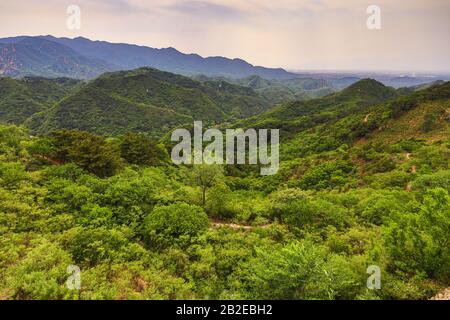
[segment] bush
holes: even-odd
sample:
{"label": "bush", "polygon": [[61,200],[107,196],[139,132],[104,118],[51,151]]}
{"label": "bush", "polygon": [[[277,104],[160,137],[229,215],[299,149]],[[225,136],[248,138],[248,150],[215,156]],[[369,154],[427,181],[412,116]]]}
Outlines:
{"label": "bush", "polygon": [[321,198],[313,198],[303,191],[296,189],[287,189],[278,192],[273,196],[272,211],[273,216],[280,219],[289,225],[297,229],[304,229],[310,227],[318,227],[332,225],[339,229],[343,227],[348,223],[349,217],[346,208],[340,206]]}
{"label": "bush", "polygon": [[349,296],[348,292],[358,287],[358,279],[349,263],[345,258],[335,255],[329,255],[324,247],[316,245],[309,241],[291,243],[281,248],[274,248],[256,249],[257,255],[250,263],[251,274],[248,279],[253,292],[252,298],[269,299],[328,299],[345,298]]}
{"label": "bush", "polygon": [[306,172],[300,182],[300,187],[303,189],[312,189],[316,190],[325,189],[330,189],[343,186],[351,181],[351,175],[355,169],[350,164],[344,161],[337,161],[335,162],[329,162],[323,163],[312,168]]}
{"label": "bush", "polygon": [[450,191],[450,170],[442,170],[434,173],[422,175],[412,182],[412,189],[416,191],[423,191],[429,188],[435,188],[440,187]]}
{"label": "bush", "polygon": [[207,228],[209,223],[207,215],[201,207],[184,203],[179,203],[166,206],[161,206],[155,207],[151,213],[145,218],[144,225],[145,235],[151,245],[168,245],[173,243],[177,240],[182,243],[196,236]]}
{"label": "bush", "polygon": [[421,127],[422,132],[426,133],[432,131],[438,119],[438,115],[432,113],[428,113],[424,116],[424,120]]}
{"label": "bush", "polygon": [[450,196],[447,191],[441,188],[428,190],[421,204],[416,204],[412,209],[399,211],[389,224],[384,230],[384,243],[389,256],[389,264],[391,268],[412,274],[416,274],[425,273],[430,276],[444,281],[448,281],[448,267],[450,264],[450,252],[448,244],[448,236],[450,233]]}
{"label": "bush", "polygon": [[65,284],[68,276],[66,270],[69,265],[73,264],[71,259],[70,254],[61,249],[58,245],[52,243],[47,240],[34,240],[30,243],[33,246],[21,260],[16,262],[8,271],[6,277],[6,286],[10,291],[11,298],[18,299],[62,299],[70,294]]}

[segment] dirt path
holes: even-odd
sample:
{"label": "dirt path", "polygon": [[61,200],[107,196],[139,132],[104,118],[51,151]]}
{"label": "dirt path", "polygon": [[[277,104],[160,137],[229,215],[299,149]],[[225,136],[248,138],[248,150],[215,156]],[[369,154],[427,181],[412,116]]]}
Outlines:
{"label": "dirt path", "polygon": [[237,230],[243,229],[244,230],[250,230],[254,228],[252,226],[242,225],[231,223],[227,223],[211,222],[212,226],[216,228],[227,227]]}
{"label": "dirt path", "polygon": [[240,224],[233,223],[229,223],[225,221],[223,221],[216,219],[211,219],[210,222],[213,228],[214,227],[215,228],[228,227],[235,230],[252,230],[256,228],[266,228],[270,226],[272,224],[268,224],[259,226],[252,226]]}

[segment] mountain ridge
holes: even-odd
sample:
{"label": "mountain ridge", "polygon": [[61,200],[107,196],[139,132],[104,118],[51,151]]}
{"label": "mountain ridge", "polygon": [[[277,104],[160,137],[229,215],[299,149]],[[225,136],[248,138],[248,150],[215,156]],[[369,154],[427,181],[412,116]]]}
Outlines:
{"label": "mountain ridge", "polygon": [[141,68],[130,71],[120,71],[107,73],[85,84],[77,91],[61,100],[51,107],[33,115],[25,123],[37,133],[46,133],[58,128],[83,130],[101,134],[119,134],[127,132],[143,132],[157,137],[174,127],[190,123],[195,120],[201,120],[211,124],[230,121],[262,112],[268,109],[270,104],[250,88],[241,87],[224,82],[211,82],[201,83],[190,78],[150,68]]}
{"label": "mountain ridge", "polygon": [[[189,76],[199,74],[204,74],[210,76],[225,76],[237,78],[242,78],[247,76],[256,75],[269,79],[286,79],[298,77],[297,75],[289,72],[281,68],[267,68],[260,66],[255,66],[239,58],[231,59],[220,56],[210,57],[203,57],[197,54],[186,54],[179,51],[172,47],[159,49],[150,47],[123,43],[113,43],[105,41],[93,41],[84,37],[70,38],[59,38],[48,35],[46,36],[19,36],[0,39],[0,44],[7,45],[13,45],[28,39],[39,39],[43,41],[48,41],[62,45],[73,50],[82,56],[93,61],[100,62],[106,66],[108,71],[130,70],[142,67],[150,67],[170,72]],[[101,74],[103,72],[98,72],[92,75],[86,74],[83,78],[92,78]],[[46,76],[49,74],[41,73],[34,75]],[[0,50],[0,67],[1,69],[2,56]]]}

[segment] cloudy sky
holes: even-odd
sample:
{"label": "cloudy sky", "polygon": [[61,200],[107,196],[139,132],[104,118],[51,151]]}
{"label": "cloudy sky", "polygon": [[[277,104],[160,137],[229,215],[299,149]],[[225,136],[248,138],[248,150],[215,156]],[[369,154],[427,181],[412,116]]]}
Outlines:
{"label": "cloudy sky", "polygon": [[[20,35],[41,35],[48,34],[71,37],[83,36],[91,39],[140,44],[155,47],[174,47],[185,53],[197,53],[203,56],[222,56],[245,59],[253,64],[274,67],[282,67],[295,70],[359,70],[398,71],[435,71],[450,72],[450,0],[239,0],[110,0],[106,1],[92,0],[0,0],[0,37]],[[71,3],[81,8],[81,30],[71,30],[66,27],[67,14],[66,9]],[[381,10],[381,30],[369,30],[365,24],[369,16],[366,12],[368,5],[377,4]]]}

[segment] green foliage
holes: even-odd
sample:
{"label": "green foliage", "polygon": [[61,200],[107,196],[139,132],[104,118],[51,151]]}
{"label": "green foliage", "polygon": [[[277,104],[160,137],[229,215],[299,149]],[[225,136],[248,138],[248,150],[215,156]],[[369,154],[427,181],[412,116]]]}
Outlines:
{"label": "green foliage", "polygon": [[336,162],[329,162],[317,165],[309,170],[305,173],[300,181],[299,186],[303,189],[313,189],[317,190],[324,189],[330,189],[343,186],[351,182],[351,175],[354,171],[354,169],[350,164],[343,161],[338,161]]}
{"label": "green foliage", "polygon": [[25,139],[26,135],[26,131],[23,127],[19,127],[12,125],[0,125],[0,156],[2,160],[4,156],[8,158],[8,157],[12,158],[20,155],[22,149],[21,142]]}
{"label": "green foliage", "polygon": [[168,245],[177,241],[185,242],[194,237],[203,231],[208,227],[208,219],[202,208],[184,203],[180,203],[167,206],[161,206],[155,207],[151,213],[145,218],[144,227],[145,237],[149,240],[151,244],[158,245]]}
{"label": "green foliage", "polygon": [[28,175],[24,166],[20,163],[8,162],[6,163],[0,163],[0,186],[4,188],[8,188],[17,187],[20,182],[27,179]]}
{"label": "green foliage", "polygon": [[450,197],[448,191],[439,188],[429,190],[425,196],[422,203],[416,205],[408,211],[399,211],[386,228],[385,233],[385,243],[389,257],[389,265],[393,268],[398,269],[406,273],[419,273],[424,272],[430,276],[436,277],[448,281],[448,272],[447,268],[450,262],[450,252],[448,242],[448,235],[450,231]]}
{"label": "green foliage", "polygon": [[193,120],[202,120],[209,123],[241,118],[265,111],[270,106],[267,100],[251,89],[223,82],[214,82],[202,83],[186,77],[150,68],[141,68],[136,70],[107,73],[82,86],[72,94],[66,96],[50,108],[35,108],[27,113],[28,118],[27,124],[34,132],[45,133],[60,129],[73,129],[101,134],[149,133],[154,137],[160,137],[172,128],[193,122]]}
{"label": "green foliage", "polygon": [[423,191],[429,188],[433,188],[440,187],[450,191],[450,170],[442,170],[434,173],[422,175],[413,181],[412,186],[413,189],[419,191]]}
{"label": "green foliage", "polygon": [[36,240],[31,242],[31,247],[26,251],[26,255],[17,262],[13,267],[9,269],[5,276],[5,284],[10,292],[8,293],[13,299],[36,300],[61,299],[71,297],[70,293],[65,284],[67,277],[66,268],[73,263],[69,254],[53,243],[46,240]]}
{"label": "green foliage", "polygon": [[120,145],[121,155],[128,163],[133,164],[142,165],[146,165],[151,166],[161,164],[162,161],[166,160],[168,156],[163,146],[157,143],[157,142],[142,135],[130,133],[127,133],[123,138]]}
{"label": "green foliage", "polygon": [[220,181],[223,177],[223,166],[215,164],[209,164],[203,163],[201,164],[197,164],[193,165],[192,170],[192,178],[194,183],[201,188],[202,196],[202,204],[204,208],[206,204],[206,191]]}
{"label": "green foliage", "polygon": [[[24,127],[0,124],[0,299],[426,299],[448,285],[450,200],[449,191],[450,145],[449,126],[441,112],[449,103],[448,82],[420,90],[402,91],[403,99],[396,99],[397,92],[376,82],[367,80],[324,98],[281,105],[266,113],[242,121],[235,126],[282,128],[280,173],[266,177],[259,176],[257,166],[212,165],[176,166],[165,160],[167,153],[154,138],[178,123],[160,119],[166,113],[157,108],[151,118],[155,123],[140,127],[134,124],[149,120],[138,112],[128,118],[121,113],[153,106],[157,102],[176,117],[201,111],[210,119],[228,120],[265,109],[263,105],[244,111],[247,97],[253,94],[251,89],[215,81],[196,82],[186,78],[144,69],[105,76],[87,85],[80,84],[81,93],[60,103],[59,93],[44,88],[53,86],[52,82],[33,80],[27,84],[36,89],[32,95],[44,106],[49,101],[57,104],[36,117],[49,120],[41,125],[50,130],[62,105],[69,106],[68,124],[98,132],[119,132],[126,135],[105,137],[78,131],[60,131],[48,136],[30,136]],[[366,286],[368,265],[378,265],[382,273],[382,289],[370,291]],[[67,267],[72,264],[81,267],[81,291],[66,289]],[[439,115],[430,132],[422,132],[423,117],[430,112]],[[121,111],[103,121],[98,113],[109,104]],[[86,112],[87,119],[76,120],[81,103],[95,107]],[[314,86],[313,82],[288,82],[290,86]],[[123,75],[129,75],[136,90],[126,85]],[[182,109],[193,98],[193,109]],[[223,107],[219,113],[214,105],[218,100]],[[255,88],[266,85],[255,78]],[[69,91],[73,84],[58,83]],[[129,130],[140,134],[126,134]]]}
{"label": "green foliage", "polygon": [[280,218],[283,221],[297,230],[307,230],[312,227],[324,227],[329,225],[333,225],[337,228],[343,228],[348,222],[348,214],[345,208],[334,204],[326,200],[318,198],[314,198],[300,191],[296,191],[295,189],[290,189],[276,193],[273,200],[273,215]]}
{"label": "green foliage", "polygon": [[424,121],[422,125],[422,131],[426,133],[432,131],[437,121],[438,116],[435,114],[431,113],[427,113],[424,118]]}
{"label": "green foliage", "polygon": [[129,241],[133,235],[132,229],[124,228],[110,229],[103,227],[93,228],[95,229],[78,227],[67,231],[62,240],[63,244],[71,254],[75,262],[82,267],[91,267],[101,262],[126,261],[132,261],[146,255],[146,250],[139,245]]}
{"label": "green foliage", "polygon": [[0,95],[2,98],[0,101],[0,122],[7,123],[22,124],[32,115],[43,111],[49,108],[54,103],[70,93],[71,93],[78,83],[78,81],[69,79],[49,79],[29,77],[19,80],[4,77],[0,77]]}
{"label": "green foliage", "polygon": [[256,258],[251,261],[251,275],[249,280],[253,295],[258,298],[265,299],[335,299],[341,296],[345,297],[349,290],[358,285],[356,280],[357,276],[349,263],[342,257],[328,254],[324,247],[318,246],[310,242],[290,243],[282,248],[267,248],[257,250]]}
{"label": "green foliage", "polygon": [[65,162],[73,162],[84,169],[101,177],[105,177],[113,175],[121,165],[119,152],[115,146],[107,142],[105,138],[85,132],[64,130],[52,133],[52,138],[55,152],[51,155],[58,161]]}

